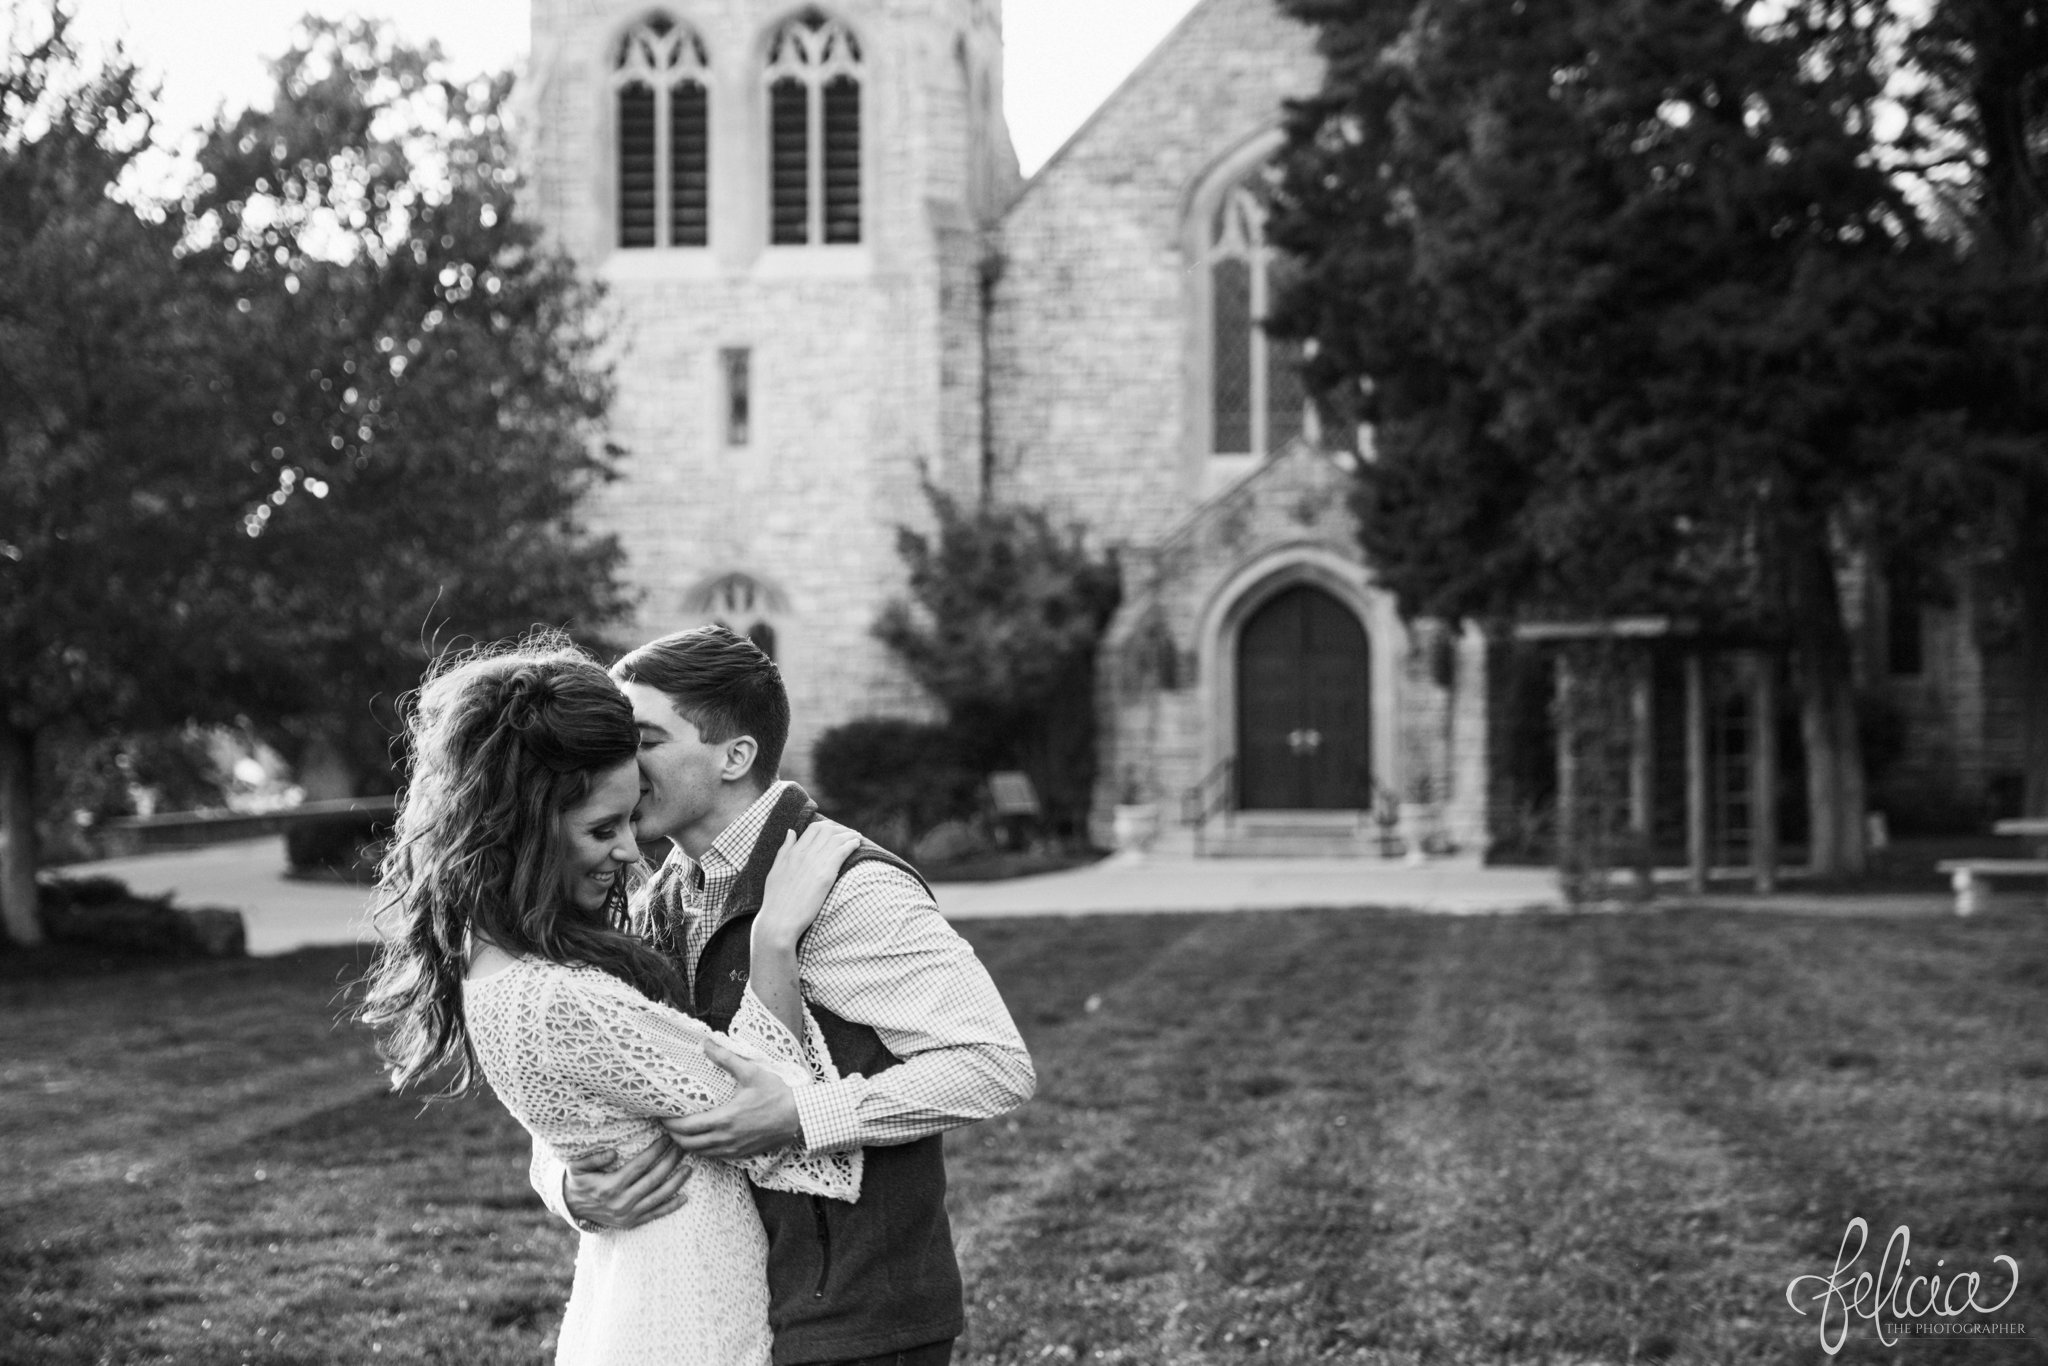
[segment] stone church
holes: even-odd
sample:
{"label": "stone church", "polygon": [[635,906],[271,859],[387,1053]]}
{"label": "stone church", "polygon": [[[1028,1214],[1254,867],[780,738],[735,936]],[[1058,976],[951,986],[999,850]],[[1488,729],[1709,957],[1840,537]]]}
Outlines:
{"label": "stone church", "polygon": [[1372,809],[1400,809],[1412,835],[1467,848],[1485,843],[1485,653],[1478,642],[1404,625],[1363,564],[1344,499],[1346,454],[1323,445],[1287,360],[1258,328],[1267,289],[1263,171],[1278,143],[1281,100],[1318,82],[1312,35],[1264,0],[1204,0],[1032,180],[1022,181],[1004,121],[999,0],[846,0],[828,7],[761,0],[534,0],[529,115],[532,200],[550,234],[607,285],[618,389],[612,424],[624,477],[600,493],[592,523],[620,537],[641,599],[639,637],[718,619],[755,636],[783,665],[796,718],[786,769],[801,777],[820,732],[859,715],[930,713],[931,707],[869,631],[884,603],[904,589],[895,528],[926,517],[920,482],[1045,506],[1123,553],[1126,599],[1103,650],[1100,822],[1118,801],[1158,803],[1173,839],[1182,811],[1309,812],[1340,835],[1363,833]]}
{"label": "stone church", "polygon": [[[750,633],[782,662],[796,715],[786,768],[802,778],[821,731],[858,716],[932,712],[869,629],[904,582],[895,529],[926,518],[921,483],[1047,507],[1122,553],[1126,594],[1101,658],[1099,836],[1114,805],[1151,803],[1166,814],[1167,840],[1192,841],[1196,817],[1369,850],[1387,833],[1433,849],[1484,850],[1517,799],[1497,791],[1518,722],[1500,708],[1509,674],[1479,634],[1402,621],[1363,561],[1345,499],[1349,441],[1324,441],[1283,352],[1258,327],[1268,291],[1264,171],[1280,141],[1281,101],[1319,83],[1312,35],[1265,0],[1203,0],[1030,182],[1022,181],[1003,117],[1003,40],[998,0],[534,0],[527,114],[531,200],[552,237],[607,286],[618,390],[613,419],[623,477],[600,493],[591,521],[621,539],[640,601],[639,638],[716,619]],[[1849,597],[1865,686],[1907,720],[1903,789],[1995,795],[2014,761],[1996,659],[1975,644],[1966,611],[1865,576]]]}

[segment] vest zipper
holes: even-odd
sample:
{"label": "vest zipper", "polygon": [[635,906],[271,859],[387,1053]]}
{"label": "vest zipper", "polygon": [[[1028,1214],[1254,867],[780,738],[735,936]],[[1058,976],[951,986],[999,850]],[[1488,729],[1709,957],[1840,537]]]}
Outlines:
{"label": "vest zipper", "polygon": [[829,1230],[823,1198],[815,1194],[810,1197],[814,1218],[814,1222],[820,1250],[820,1269],[814,1293],[814,1299],[824,1299],[831,1260],[831,1247]]}

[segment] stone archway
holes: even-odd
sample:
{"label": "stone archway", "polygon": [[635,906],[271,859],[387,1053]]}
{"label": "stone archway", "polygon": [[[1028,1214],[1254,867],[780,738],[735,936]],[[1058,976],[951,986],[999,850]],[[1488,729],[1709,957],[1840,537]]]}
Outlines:
{"label": "stone archway", "polygon": [[1360,810],[1372,806],[1372,651],[1367,631],[1352,609],[1315,584],[1297,582],[1271,595],[1246,617],[1237,637],[1235,706],[1238,805],[1245,810]]}

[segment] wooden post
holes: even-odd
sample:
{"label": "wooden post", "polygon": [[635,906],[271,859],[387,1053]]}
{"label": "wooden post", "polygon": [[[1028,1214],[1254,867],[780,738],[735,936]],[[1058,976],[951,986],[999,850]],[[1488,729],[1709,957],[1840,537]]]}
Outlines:
{"label": "wooden post", "polygon": [[1576,846],[1576,817],[1578,802],[1578,757],[1575,751],[1573,725],[1576,684],[1569,647],[1558,649],[1555,659],[1557,781],[1555,826],[1558,865],[1563,868]]}
{"label": "wooden post", "polygon": [[1684,662],[1687,844],[1689,891],[1695,895],[1705,894],[1708,884],[1709,862],[1709,740],[1704,656],[1696,650],[1687,652]]}
{"label": "wooden post", "polygon": [[1654,781],[1655,775],[1654,680],[1654,658],[1646,648],[1639,653],[1631,670],[1631,715],[1632,727],[1629,786],[1631,837],[1639,898],[1649,901],[1654,895]]}
{"label": "wooden post", "polygon": [[1777,835],[1778,822],[1777,685],[1775,657],[1765,650],[1751,654],[1752,683],[1751,730],[1751,854],[1755,891],[1765,895],[1775,892],[1779,858]]}

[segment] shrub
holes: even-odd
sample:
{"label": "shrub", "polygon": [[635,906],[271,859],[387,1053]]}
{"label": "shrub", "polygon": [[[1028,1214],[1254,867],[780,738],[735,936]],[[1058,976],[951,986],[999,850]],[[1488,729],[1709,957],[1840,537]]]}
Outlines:
{"label": "shrub", "polygon": [[837,817],[896,849],[907,851],[915,836],[948,819],[964,817],[975,811],[980,774],[949,727],[897,718],[865,718],[833,728],[820,737],[813,750],[813,765],[822,800]]}
{"label": "shrub", "polygon": [[1120,571],[1113,553],[1092,553],[1078,528],[1058,526],[1040,509],[994,503],[964,505],[935,488],[927,488],[937,534],[899,530],[899,551],[909,571],[909,597],[889,603],[874,630],[918,682],[945,708],[953,737],[980,771],[1015,767],[1031,775],[1053,832],[1077,839],[1085,834],[1096,769],[1094,687],[1097,648],[1121,597]]}
{"label": "shrub", "polygon": [[335,815],[300,820],[287,827],[285,838],[288,864],[295,874],[334,873],[353,881],[372,882],[382,843],[392,830],[392,816],[341,812]]}
{"label": "shrub", "polygon": [[184,908],[173,906],[171,896],[140,897],[119,880],[108,877],[45,880],[38,886],[38,911],[43,933],[53,943],[81,945],[104,951],[154,956],[241,957],[246,951],[246,930],[240,913],[220,908]]}

